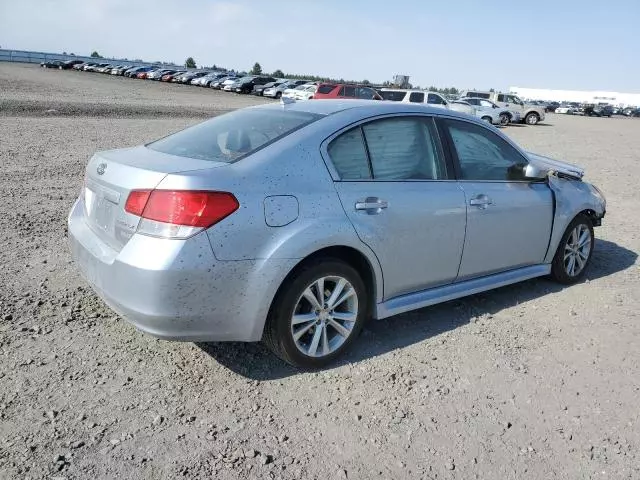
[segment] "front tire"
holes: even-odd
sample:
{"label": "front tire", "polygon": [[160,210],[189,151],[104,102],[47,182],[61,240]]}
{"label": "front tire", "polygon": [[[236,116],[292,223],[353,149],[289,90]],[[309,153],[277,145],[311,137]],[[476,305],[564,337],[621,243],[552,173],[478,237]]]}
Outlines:
{"label": "front tire", "polygon": [[505,113],[504,113],[499,116],[500,121],[500,125],[502,126],[506,126],[510,123],[511,119],[509,115]]}
{"label": "front tire", "polygon": [[552,263],[551,277],[558,282],[565,284],[574,284],[581,280],[585,274],[591,258],[595,241],[592,222],[585,214],[578,214],[567,228],[560,242]]}
{"label": "front tire", "polygon": [[294,366],[313,369],[325,366],[344,353],[358,336],[368,315],[368,296],[363,280],[355,269],[341,260],[330,258],[323,258],[302,266],[291,275],[282,285],[274,301],[268,317],[263,336],[264,343],[280,358]]}
{"label": "front tire", "polygon": [[491,117],[489,116],[484,116],[480,119],[490,124],[494,123],[493,122]]}

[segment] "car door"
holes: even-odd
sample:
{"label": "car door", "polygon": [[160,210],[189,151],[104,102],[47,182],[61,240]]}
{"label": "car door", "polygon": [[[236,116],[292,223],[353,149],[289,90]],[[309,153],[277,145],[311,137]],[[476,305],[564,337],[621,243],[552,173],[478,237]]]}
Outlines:
{"label": "car door", "polygon": [[467,207],[466,236],[458,280],[464,280],[524,266],[542,263],[547,251],[552,227],[554,206],[552,192],[546,183],[541,181],[529,181],[523,177],[522,171],[527,162],[526,156],[489,127],[464,120],[441,119],[442,132],[449,142],[459,184],[464,192]]}
{"label": "car door", "polygon": [[464,242],[466,211],[464,194],[454,180],[452,166],[447,166],[433,118],[426,116],[412,116],[398,115],[369,121],[342,132],[326,141],[322,151],[334,168],[335,186],[344,209],[362,242],[369,246],[379,260],[383,273],[385,299],[453,282],[456,278]]}

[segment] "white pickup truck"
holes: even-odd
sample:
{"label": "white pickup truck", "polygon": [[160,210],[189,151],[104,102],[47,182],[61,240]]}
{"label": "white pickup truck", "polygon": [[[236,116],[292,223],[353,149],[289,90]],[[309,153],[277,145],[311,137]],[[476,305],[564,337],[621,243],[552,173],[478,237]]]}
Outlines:
{"label": "white pickup truck", "polygon": [[512,111],[519,111],[523,122],[529,125],[535,125],[545,119],[545,111],[544,107],[530,104],[525,104],[516,94],[486,91],[462,91],[461,97],[481,98],[490,100],[496,103],[498,106],[506,108]]}

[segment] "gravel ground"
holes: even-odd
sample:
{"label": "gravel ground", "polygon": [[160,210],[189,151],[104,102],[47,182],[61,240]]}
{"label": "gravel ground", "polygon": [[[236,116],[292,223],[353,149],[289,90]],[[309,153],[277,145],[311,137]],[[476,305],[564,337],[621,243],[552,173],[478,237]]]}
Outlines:
{"label": "gravel ground", "polygon": [[601,119],[551,115],[543,126],[506,128],[506,132],[528,149],[584,165],[588,178],[605,191],[609,205],[586,282],[565,289],[542,278],[370,324],[343,363],[322,372],[300,372],[280,362],[260,344],[192,344],[161,342],[139,332],[105,308],[77,274],[67,249],[65,217],[81,186],[84,164],[95,150],[139,144],[199,121],[201,117],[262,100],[195,88],[0,63],[0,185],[3,201],[0,205],[0,322],[0,478],[166,478],[401,479],[640,479],[640,355],[639,296],[640,198],[637,187],[640,122],[624,118]]}

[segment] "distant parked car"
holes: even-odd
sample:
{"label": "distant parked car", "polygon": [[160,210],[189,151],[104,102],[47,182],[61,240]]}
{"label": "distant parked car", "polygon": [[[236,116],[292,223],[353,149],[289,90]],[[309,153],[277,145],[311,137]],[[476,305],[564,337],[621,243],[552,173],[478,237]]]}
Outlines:
{"label": "distant parked car", "polygon": [[160,81],[165,82],[173,82],[174,77],[175,78],[187,72],[184,71],[178,71],[171,73],[167,73],[163,75],[160,77]]}
{"label": "distant parked car", "polygon": [[147,73],[146,79],[151,80],[160,80],[161,77],[166,74],[175,72],[175,70],[164,68],[160,68],[162,69],[158,69],[148,72]]}
{"label": "distant parked car", "polygon": [[263,96],[267,97],[276,98],[280,98],[287,89],[291,88],[291,89],[309,82],[302,80],[296,80],[292,81],[288,80],[282,80],[284,81],[279,81],[271,87],[265,88],[263,92]]}
{"label": "distant parked car", "polygon": [[609,105],[600,105],[588,104],[584,106],[583,112],[586,116],[609,117],[613,116],[613,108]]}
{"label": "distant parked car", "polygon": [[383,98],[377,91],[372,88],[367,86],[344,84],[322,83],[317,86],[317,89],[313,97],[315,99],[351,99],[374,100],[382,100]]}
{"label": "distant parked car", "polygon": [[535,125],[545,119],[545,108],[540,106],[523,102],[517,95],[510,93],[505,93],[489,91],[465,91],[461,92],[461,97],[482,98],[491,100],[500,106],[507,108],[511,111],[519,111],[523,122],[529,125]]}
{"label": "distant parked car", "polygon": [[279,80],[279,81],[270,82],[265,84],[255,85],[251,93],[256,96],[262,96],[264,95],[264,91],[269,88],[275,88],[279,85],[280,85],[287,82],[283,80]]}
{"label": "distant parked car", "polygon": [[[584,180],[582,168],[527,152],[496,129],[465,115],[420,105],[385,102],[326,100],[246,108],[222,115],[145,145],[96,153],[85,168],[83,187],[67,218],[68,239],[75,266],[105,303],[142,331],[160,338],[193,342],[262,340],[280,358],[299,367],[318,368],[333,362],[354,344],[365,323],[545,275],[564,285],[579,283],[588,271],[595,244],[594,229],[600,225],[608,207],[601,191]],[[567,308],[562,301],[551,302],[550,312]],[[540,288],[530,284],[523,290]]]}
{"label": "distant parked car", "polygon": [[222,77],[218,79],[213,81],[209,83],[209,88],[220,90],[228,83],[224,82],[232,83],[236,81],[238,77],[234,74],[229,74],[227,75]]}
{"label": "distant parked car", "polygon": [[476,109],[467,102],[453,102],[445,98],[442,94],[435,92],[419,90],[382,88],[379,93],[384,100],[405,103],[415,103],[437,108],[445,108],[475,116]]}
{"label": "distant parked car", "polygon": [[576,111],[574,107],[568,104],[561,104],[560,106],[556,107],[555,112],[557,114],[564,114],[573,115]]}
{"label": "distant parked car", "polygon": [[191,84],[194,85],[204,87],[209,87],[211,82],[223,77],[226,76],[226,73],[216,72],[211,72],[203,76],[191,80]]}
{"label": "distant parked car", "polygon": [[234,86],[234,92],[242,94],[247,94],[252,92],[253,88],[257,85],[262,85],[276,81],[276,79],[272,77],[264,76],[247,76],[238,80]]}
{"label": "distant parked car", "polygon": [[143,70],[150,67],[139,66],[135,66],[125,70],[124,75],[126,77],[130,77],[128,78],[135,77],[139,71],[143,71],[145,71]]}
{"label": "distant parked car", "polygon": [[58,60],[54,60],[52,61],[42,62],[39,66],[46,68],[60,68],[63,64],[65,62]]}
{"label": "distant parked car", "polygon": [[98,70],[108,66],[110,65],[107,63],[101,63],[85,68],[85,71],[92,72],[98,72]]}
{"label": "distant parked car", "polygon": [[556,108],[560,106],[560,103],[558,102],[551,102],[545,105],[545,111],[548,112],[555,112]]}
{"label": "distant parked car", "polygon": [[75,59],[77,60],[70,60],[63,62],[62,63],[59,67],[59,68],[64,70],[68,69],[72,69],[76,66],[74,65],[79,65],[83,63],[83,60],[79,60]]}
{"label": "distant parked car", "polygon": [[313,100],[314,96],[317,91],[318,85],[312,84],[305,84],[307,85],[302,85],[300,89],[294,90],[295,94],[294,99],[299,101],[308,100]]}
{"label": "distant parked car", "polygon": [[317,88],[317,85],[310,83],[306,83],[308,84],[303,84],[290,88],[285,89],[281,96],[283,97],[281,98],[297,99],[297,94],[302,91],[306,89],[307,87],[311,85]]}
{"label": "distant parked car", "polygon": [[125,65],[119,65],[117,66],[112,68],[109,73],[112,75],[116,75],[120,76],[124,74],[124,72],[131,68],[131,66]]}
{"label": "distant parked car", "polygon": [[459,101],[464,101],[476,108],[475,115],[483,120],[488,121],[493,124],[498,124],[504,126],[508,125],[510,123],[519,123],[521,119],[520,111],[513,111],[507,108],[501,107],[491,100],[479,98],[460,98]]}
{"label": "distant parked car", "polygon": [[181,75],[173,78],[172,82],[176,83],[189,84],[193,79],[205,76],[206,75],[212,72],[206,71],[187,71]]}

